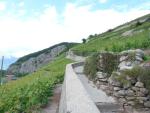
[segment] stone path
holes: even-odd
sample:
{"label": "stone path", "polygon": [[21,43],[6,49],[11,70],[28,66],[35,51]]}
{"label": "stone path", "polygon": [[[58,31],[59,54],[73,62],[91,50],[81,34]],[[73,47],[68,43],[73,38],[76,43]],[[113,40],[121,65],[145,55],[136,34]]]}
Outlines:
{"label": "stone path", "polygon": [[77,74],[79,78],[83,84],[85,88],[94,102],[95,102],[98,108],[99,108],[101,113],[124,113],[122,112],[121,111],[121,106],[119,106],[118,102],[117,104],[114,98],[107,95],[106,94],[105,92],[99,89],[97,89],[95,85],[90,81],[88,79],[83,73],[83,66],[79,66],[74,69]]}
{"label": "stone path", "polygon": [[61,85],[57,85],[55,89],[54,90],[54,94],[51,98],[49,102],[46,106],[42,108],[40,113],[58,113],[59,101],[60,101],[61,89]]}

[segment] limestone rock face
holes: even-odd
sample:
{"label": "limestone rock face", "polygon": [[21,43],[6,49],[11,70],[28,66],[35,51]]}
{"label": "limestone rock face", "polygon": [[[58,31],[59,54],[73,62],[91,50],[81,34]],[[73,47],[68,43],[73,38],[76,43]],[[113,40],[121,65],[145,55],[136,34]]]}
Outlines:
{"label": "limestone rock face", "polygon": [[8,72],[13,74],[20,73],[30,73],[35,71],[41,67],[42,66],[49,63],[49,62],[53,60],[61,53],[68,49],[68,45],[71,43],[62,43],[55,45],[51,47],[35,53],[30,54],[19,59],[18,60],[17,62],[13,64],[8,68]]}

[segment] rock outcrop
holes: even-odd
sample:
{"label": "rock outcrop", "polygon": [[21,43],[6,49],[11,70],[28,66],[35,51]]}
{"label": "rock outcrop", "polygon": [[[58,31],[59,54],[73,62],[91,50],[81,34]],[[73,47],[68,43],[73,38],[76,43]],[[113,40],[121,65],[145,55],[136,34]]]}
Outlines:
{"label": "rock outcrop", "polygon": [[30,54],[19,59],[18,61],[11,65],[10,66],[8,69],[8,73],[15,74],[23,74],[30,73],[35,71],[42,66],[48,63],[53,60],[59,55],[63,52],[67,50],[73,45],[75,44],[73,43],[62,43],[55,45],[51,47],[35,53]]}

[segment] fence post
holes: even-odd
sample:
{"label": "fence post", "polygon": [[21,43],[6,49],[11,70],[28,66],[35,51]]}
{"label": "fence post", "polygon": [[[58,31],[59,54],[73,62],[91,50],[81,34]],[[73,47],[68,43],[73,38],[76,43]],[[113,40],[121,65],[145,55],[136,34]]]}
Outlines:
{"label": "fence post", "polygon": [[3,71],[3,66],[4,56],[2,56],[1,64],[1,68],[0,81],[0,85],[2,85],[2,81]]}

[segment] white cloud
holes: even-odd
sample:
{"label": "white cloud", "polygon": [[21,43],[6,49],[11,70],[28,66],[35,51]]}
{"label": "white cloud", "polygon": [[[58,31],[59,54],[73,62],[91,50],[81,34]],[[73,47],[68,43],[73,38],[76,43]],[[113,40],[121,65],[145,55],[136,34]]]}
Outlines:
{"label": "white cloud", "polygon": [[6,5],[5,2],[0,2],[0,11],[2,11],[6,9]]}
{"label": "white cloud", "polygon": [[21,16],[25,15],[26,14],[26,10],[25,9],[21,9],[18,11],[18,15]]}
{"label": "white cloud", "polygon": [[108,1],[106,0],[99,0],[100,3],[106,3]]}
{"label": "white cloud", "polygon": [[[35,18],[31,18],[25,21],[22,21],[18,19],[14,18],[7,17],[3,17],[3,19],[0,19],[0,31],[1,31],[0,35],[1,39],[0,48],[1,52],[0,54],[8,55],[19,57],[26,54],[43,49],[57,43],[65,41],[71,42],[70,41],[80,42],[82,38],[86,38],[88,35],[96,33],[100,33],[123,23],[131,20],[148,13],[150,12],[150,10],[139,10],[133,9],[128,12],[119,12],[115,10],[111,9],[103,10],[90,11],[91,7],[90,5],[86,6],[82,6],[78,7],[74,4],[67,4],[66,8],[63,14],[62,15],[58,14],[55,7],[53,6],[47,7],[42,14]],[[60,19],[60,17],[63,17],[63,20]]]}
{"label": "white cloud", "polygon": [[23,7],[24,6],[24,2],[22,0],[18,5],[19,7]]}

